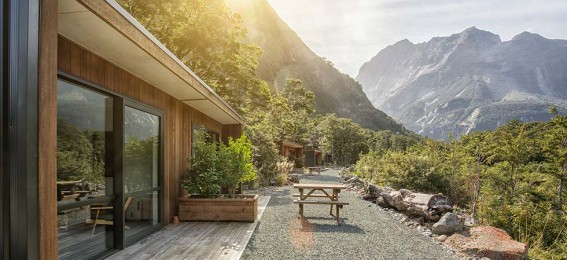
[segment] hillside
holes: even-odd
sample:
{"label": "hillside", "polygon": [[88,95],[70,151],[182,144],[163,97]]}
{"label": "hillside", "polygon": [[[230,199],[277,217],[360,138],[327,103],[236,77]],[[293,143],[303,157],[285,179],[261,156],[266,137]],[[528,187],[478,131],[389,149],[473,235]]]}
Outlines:
{"label": "hillside", "polygon": [[519,34],[509,41],[502,41],[498,35],[472,27],[460,33],[445,37],[436,37],[427,42],[415,44],[407,40],[403,40],[384,49],[361,67],[357,79],[374,105],[387,113],[410,129],[427,136],[443,139],[450,132],[458,136],[472,131],[494,129],[512,118],[524,121],[546,121],[552,117],[547,110],[550,104],[557,105],[562,112],[567,106],[567,41],[547,39],[537,34],[526,32]]}
{"label": "hillside", "polygon": [[329,62],[313,53],[290,27],[282,21],[266,0],[226,0],[227,5],[235,12],[240,14],[247,29],[249,41],[261,47],[264,54],[260,57],[257,75],[277,90],[282,88],[287,78],[296,78],[301,80],[306,88],[314,92],[317,113],[321,114],[334,112],[337,116],[350,118],[364,127],[376,130],[387,129],[398,132],[404,131],[402,126],[381,111],[373,107],[357,82],[349,76],[340,72]]}

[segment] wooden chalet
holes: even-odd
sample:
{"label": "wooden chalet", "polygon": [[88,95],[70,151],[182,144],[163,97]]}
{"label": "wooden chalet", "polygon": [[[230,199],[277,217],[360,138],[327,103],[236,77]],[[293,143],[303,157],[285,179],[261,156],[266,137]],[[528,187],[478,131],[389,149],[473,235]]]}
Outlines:
{"label": "wooden chalet", "polygon": [[130,245],[169,224],[177,213],[180,179],[188,166],[194,129],[206,129],[222,141],[242,135],[243,119],[197,76],[113,0],[5,0],[1,6],[2,60],[0,74],[2,82],[1,179],[0,254],[5,259],[87,259],[107,256]]}

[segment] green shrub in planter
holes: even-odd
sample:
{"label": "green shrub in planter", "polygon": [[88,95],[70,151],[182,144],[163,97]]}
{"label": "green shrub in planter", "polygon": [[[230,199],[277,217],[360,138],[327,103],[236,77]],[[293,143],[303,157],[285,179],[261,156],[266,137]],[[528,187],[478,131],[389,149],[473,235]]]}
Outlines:
{"label": "green shrub in planter", "polygon": [[241,183],[251,181],[256,179],[256,171],[253,165],[252,158],[252,145],[250,140],[244,135],[243,135],[237,139],[229,138],[229,142],[228,146],[220,145],[219,150],[219,166],[223,176],[222,185],[228,188],[230,196],[233,198]]}
{"label": "green shrub in planter", "polygon": [[230,138],[228,146],[221,143],[206,143],[206,134],[199,134],[195,141],[194,148],[194,155],[190,160],[191,168],[187,170],[187,173],[184,181],[182,187],[187,189],[189,193],[198,195],[209,198],[218,193],[222,186],[227,187],[232,198],[241,183],[256,179],[256,171],[252,163],[251,148],[251,141],[243,135],[237,139]]}
{"label": "green shrub in planter", "polygon": [[190,160],[191,168],[187,170],[186,177],[182,185],[191,194],[198,194],[205,197],[212,197],[213,195],[218,193],[221,187],[222,173],[219,169],[219,158],[216,144],[212,143],[206,143],[204,135],[196,139],[194,144],[193,151],[194,156]]}

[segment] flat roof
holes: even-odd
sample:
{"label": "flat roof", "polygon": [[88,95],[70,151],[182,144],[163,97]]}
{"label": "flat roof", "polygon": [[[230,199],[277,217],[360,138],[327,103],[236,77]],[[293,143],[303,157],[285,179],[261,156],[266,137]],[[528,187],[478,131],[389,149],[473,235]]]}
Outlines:
{"label": "flat roof", "polygon": [[283,140],[282,139],[281,144],[284,146],[294,148],[303,148],[304,146],[300,144],[289,141]]}
{"label": "flat roof", "polygon": [[223,124],[244,124],[243,118],[200,78],[148,31],[114,0],[59,0],[58,7],[58,33],[88,50],[116,65],[190,106]]}

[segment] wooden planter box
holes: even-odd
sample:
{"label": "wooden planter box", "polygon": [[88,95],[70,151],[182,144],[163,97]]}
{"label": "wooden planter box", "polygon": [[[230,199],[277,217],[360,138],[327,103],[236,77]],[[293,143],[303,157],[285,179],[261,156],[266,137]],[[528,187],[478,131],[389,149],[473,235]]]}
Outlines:
{"label": "wooden planter box", "polygon": [[193,221],[197,220],[206,221],[239,221],[252,222],[256,221],[258,212],[258,199],[259,195],[238,195],[238,198],[199,198],[189,197],[179,198],[179,220],[184,221]]}

